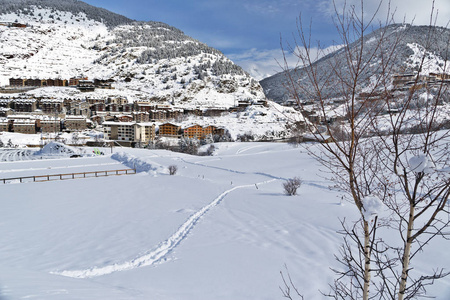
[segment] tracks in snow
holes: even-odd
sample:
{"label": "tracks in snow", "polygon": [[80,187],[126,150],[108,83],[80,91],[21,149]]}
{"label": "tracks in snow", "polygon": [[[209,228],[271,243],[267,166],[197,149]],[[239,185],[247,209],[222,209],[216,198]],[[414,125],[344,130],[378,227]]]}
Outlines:
{"label": "tracks in snow", "polygon": [[[116,272],[130,270],[141,267],[153,265],[164,260],[167,254],[171,252],[176,247],[186,238],[188,234],[201,218],[211,209],[216,206],[230,193],[238,189],[253,187],[256,185],[250,184],[246,185],[237,186],[224,192],[214,199],[214,200],[192,215],[181,225],[175,233],[148,253],[129,261],[109,265],[101,267],[94,267],[89,269],[57,272],[52,272],[52,274],[56,274],[68,277],[77,278],[88,278],[106,275]],[[272,182],[276,180],[276,179],[266,181],[257,183],[258,185]]]}
{"label": "tracks in snow", "polygon": [[1,149],[0,152],[0,161],[8,162],[17,161],[21,161],[32,160],[37,159],[31,156],[34,152],[33,150],[25,149]]}

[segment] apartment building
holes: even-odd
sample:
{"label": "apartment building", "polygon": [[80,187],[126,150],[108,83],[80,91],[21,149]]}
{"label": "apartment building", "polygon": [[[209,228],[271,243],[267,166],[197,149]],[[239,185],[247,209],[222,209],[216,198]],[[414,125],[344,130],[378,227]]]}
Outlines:
{"label": "apartment building", "polygon": [[136,142],[147,143],[155,138],[155,123],[147,123],[125,122],[111,122],[109,121],[102,124],[104,128],[105,138],[109,140],[113,140],[131,142]]}
{"label": "apartment building", "polygon": [[66,116],[65,120],[64,121],[64,126],[66,130],[73,131],[80,131],[86,129],[87,129],[88,125],[87,118],[83,116]]}

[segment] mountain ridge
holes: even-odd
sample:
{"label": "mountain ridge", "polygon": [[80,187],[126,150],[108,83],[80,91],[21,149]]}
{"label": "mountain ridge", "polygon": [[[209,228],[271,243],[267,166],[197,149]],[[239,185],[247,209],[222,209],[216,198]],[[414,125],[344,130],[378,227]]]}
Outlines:
{"label": "mountain ridge", "polygon": [[[442,69],[443,61],[448,60],[448,48],[444,42],[450,40],[450,29],[436,26],[416,26],[408,24],[393,24],[383,28],[378,29],[362,37],[367,50],[362,56],[373,51],[373,47],[377,46],[377,36],[380,36],[385,29],[386,31],[386,39],[383,43],[385,53],[389,52],[389,47],[395,47],[396,51],[393,69],[397,73],[401,74],[417,72],[418,61],[415,58],[419,52],[426,51],[426,59],[425,66],[428,70],[422,70],[423,73],[435,72],[445,73],[450,71]],[[285,87],[286,80],[284,71],[262,80],[261,79],[260,83],[264,90],[267,97],[281,104],[291,98]],[[340,65],[345,68],[349,66],[345,64],[344,49],[342,48],[328,54],[314,62],[313,66],[323,72],[326,67],[330,65],[330,60],[341,61]],[[305,78],[305,72],[304,68],[298,68],[290,71],[290,75],[304,84],[309,84]],[[360,82],[368,82],[371,76],[378,73],[377,66],[375,65],[366,71]],[[426,38],[430,35],[442,35],[438,42],[425,47],[427,42]],[[330,98],[343,96],[335,93],[330,83],[330,88],[324,90],[324,94]],[[359,45],[359,39],[348,46],[352,51]],[[397,45],[393,46],[399,36],[402,41]],[[299,93],[300,98],[308,98],[305,94]],[[361,90],[366,86],[362,83]]]}

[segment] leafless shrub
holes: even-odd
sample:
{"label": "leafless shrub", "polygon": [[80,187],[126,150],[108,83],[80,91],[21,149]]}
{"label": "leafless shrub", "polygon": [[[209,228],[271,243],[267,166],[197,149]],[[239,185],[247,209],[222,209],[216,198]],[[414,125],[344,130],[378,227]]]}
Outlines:
{"label": "leafless shrub", "polygon": [[216,149],[214,145],[210,145],[207,150],[206,153],[206,155],[210,156],[214,153],[215,149]]}
{"label": "leafless shrub", "polygon": [[302,181],[300,178],[296,177],[289,179],[283,183],[283,187],[286,194],[292,196],[297,194],[297,189],[301,186],[302,182]]}
{"label": "leafless shrub", "polygon": [[179,168],[175,165],[171,165],[168,167],[169,173],[169,175],[175,175],[178,169]]}

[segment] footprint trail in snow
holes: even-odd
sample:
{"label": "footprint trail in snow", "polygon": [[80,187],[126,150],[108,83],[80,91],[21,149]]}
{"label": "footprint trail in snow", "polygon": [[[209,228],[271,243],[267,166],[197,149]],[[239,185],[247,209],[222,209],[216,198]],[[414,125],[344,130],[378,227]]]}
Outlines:
{"label": "footprint trail in snow", "polygon": [[[51,273],[68,277],[77,278],[88,278],[106,275],[116,272],[130,270],[145,266],[149,266],[163,261],[166,255],[172,251],[181,241],[185,239],[190,231],[200,219],[204,215],[211,209],[216,206],[230,193],[238,189],[245,188],[250,188],[255,186],[253,183],[248,185],[237,186],[224,192],[217,197],[209,204],[204,207],[191,216],[178,229],[175,233],[153,250],[146,254],[129,261],[108,265],[101,267],[97,267],[81,270],[67,270],[59,272],[51,272]],[[272,182],[277,179],[274,179],[258,183],[258,185]]]}

